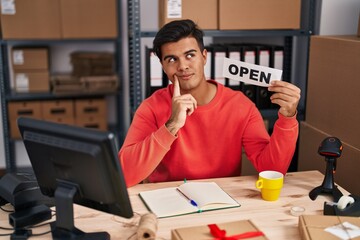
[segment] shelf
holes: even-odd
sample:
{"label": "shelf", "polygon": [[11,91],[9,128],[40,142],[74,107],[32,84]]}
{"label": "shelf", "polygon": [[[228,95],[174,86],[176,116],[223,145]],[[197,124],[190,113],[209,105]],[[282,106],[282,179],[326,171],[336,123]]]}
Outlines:
{"label": "shelf", "polygon": [[[204,30],[205,37],[276,37],[297,36],[308,36],[312,33],[310,31],[302,30],[249,30]],[[155,37],[157,31],[142,31],[141,33],[141,37]]]}
{"label": "shelf", "polygon": [[49,45],[57,45],[57,44],[61,45],[65,44],[84,43],[112,43],[117,41],[119,40],[114,38],[112,39],[26,39],[22,40],[18,39],[0,40],[0,44],[15,45],[38,46]]}
{"label": "shelf", "polygon": [[5,96],[6,101],[18,101],[39,100],[47,100],[62,99],[79,98],[98,97],[102,97],[112,95],[117,95],[118,93],[119,92],[99,93],[81,93],[63,94],[43,93],[16,93],[12,92],[12,93]]}

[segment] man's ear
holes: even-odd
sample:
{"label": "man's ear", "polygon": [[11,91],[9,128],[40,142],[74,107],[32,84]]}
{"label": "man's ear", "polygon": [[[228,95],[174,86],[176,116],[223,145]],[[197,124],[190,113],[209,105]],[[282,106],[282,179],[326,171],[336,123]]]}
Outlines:
{"label": "man's ear", "polygon": [[204,48],[203,52],[202,50],[202,55],[204,59],[204,67],[206,65],[207,61],[207,50]]}

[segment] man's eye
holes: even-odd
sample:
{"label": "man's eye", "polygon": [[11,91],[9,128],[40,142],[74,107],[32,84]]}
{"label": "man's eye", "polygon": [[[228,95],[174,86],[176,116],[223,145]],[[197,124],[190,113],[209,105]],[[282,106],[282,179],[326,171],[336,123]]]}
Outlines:
{"label": "man's eye", "polygon": [[168,62],[174,62],[175,60],[175,58],[170,58],[169,57]]}
{"label": "man's eye", "polygon": [[187,53],[186,58],[188,58],[188,59],[193,57],[195,55],[193,54],[188,54]]}

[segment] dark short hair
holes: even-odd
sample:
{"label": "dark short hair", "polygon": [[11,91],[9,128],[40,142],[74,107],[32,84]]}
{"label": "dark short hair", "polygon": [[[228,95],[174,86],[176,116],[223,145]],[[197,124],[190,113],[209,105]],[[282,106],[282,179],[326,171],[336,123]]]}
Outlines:
{"label": "dark short hair", "polygon": [[196,40],[201,51],[205,50],[204,49],[204,45],[203,40],[204,32],[191,20],[188,19],[184,20],[177,20],[170,22],[166,24],[158,31],[153,42],[153,50],[160,60],[162,60],[161,46],[167,43],[176,42],[184,38],[189,37],[194,37]]}

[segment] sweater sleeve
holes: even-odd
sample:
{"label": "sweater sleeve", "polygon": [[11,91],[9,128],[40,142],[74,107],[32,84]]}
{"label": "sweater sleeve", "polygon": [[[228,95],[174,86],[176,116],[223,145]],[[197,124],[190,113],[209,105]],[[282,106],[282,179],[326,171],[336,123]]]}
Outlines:
{"label": "sweater sleeve", "polygon": [[140,105],[134,117],[131,125],[128,131],[125,141],[118,154],[125,177],[126,182],[128,187],[135,185],[148,177],[160,163],[164,156],[170,149],[171,144],[175,141],[176,137],[171,134],[163,123],[160,127],[157,127],[157,123],[149,108]]}
{"label": "sweater sleeve", "polygon": [[[278,114],[278,118],[274,125],[273,131],[270,138],[266,131],[263,132],[264,127],[259,126],[259,121],[263,126],[263,122],[260,114],[258,111],[254,111],[250,120],[245,134],[244,143],[245,152],[257,171],[260,172],[266,170],[275,170],[285,174],[287,171],[295,151],[297,138],[298,138],[298,122],[296,118],[296,115],[292,117],[286,117],[279,113]],[[259,119],[259,114],[260,116],[260,122]]]}

